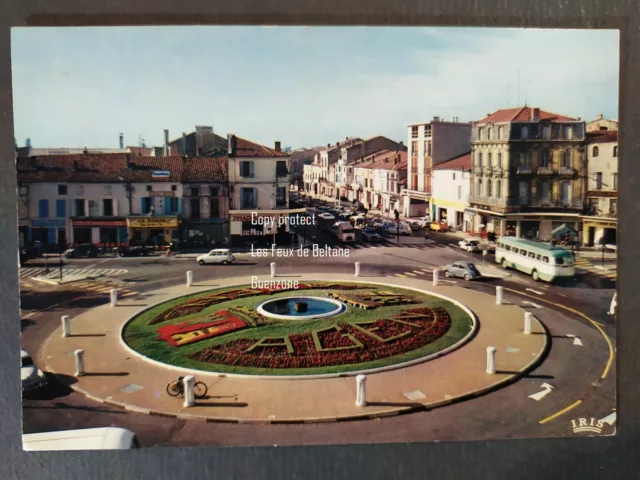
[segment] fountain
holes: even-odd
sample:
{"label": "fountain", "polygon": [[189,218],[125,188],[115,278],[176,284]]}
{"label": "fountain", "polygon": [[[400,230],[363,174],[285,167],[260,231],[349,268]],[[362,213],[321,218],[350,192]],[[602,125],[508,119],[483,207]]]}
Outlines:
{"label": "fountain", "polygon": [[346,307],[343,303],[337,300],[329,298],[313,297],[287,297],[269,300],[261,304],[256,308],[257,312],[266,317],[287,320],[305,320],[317,318],[323,318],[335,315],[344,311]]}

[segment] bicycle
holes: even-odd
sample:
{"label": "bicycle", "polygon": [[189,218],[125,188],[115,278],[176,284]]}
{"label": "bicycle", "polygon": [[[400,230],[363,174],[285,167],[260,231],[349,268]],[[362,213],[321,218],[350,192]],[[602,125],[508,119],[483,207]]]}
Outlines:
{"label": "bicycle", "polygon": [[[166,390],[169,395],[173,397],[176,397],[180,395],[184,395],[184,391],[183,376],[179,376],[177,380],[172,381],[167,385]],[[204,398],[207,394],[208,388],[205,383],[197,380],[194,384],[194,395],[197,399]]]}

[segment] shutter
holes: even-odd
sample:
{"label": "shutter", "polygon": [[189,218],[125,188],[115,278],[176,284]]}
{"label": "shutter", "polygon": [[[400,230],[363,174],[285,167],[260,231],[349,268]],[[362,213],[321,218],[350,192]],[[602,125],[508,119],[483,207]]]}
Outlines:
{"label": "shutter", "polygon": [[52,245],[57,243],[57,229],[55,228],[48,228],[48,243]]}
{"label": "shutter", "polygon": [[49,216],[49,209],[48,200],[46,199],[41,199],[39,202],[39,217],[42,218],[48,218]]}
{"label": "shutter", "polygon": [[145,213],[145,197],[142,197],[141,200],[141,213]]}
{"label": "shutter", "polygon": [[[258,206],[258,192],[257,188],[253,188],[253,208],[257,208]],[[253,170],[253,162],[251,162],[252,168]]]}
{"label": "shutter", "polygon": [[60,199],[56,200],[56,217],[60,217],[62,218],[66,217],[66,201],[63,199]]}
{"label": "shutter", "polygon": [[177,213],[181,214],[182,212],[182,198],[178,198],[177,201]]}
{"label": "shutter", "polygon": [[254,176],[254,162],[252,161],[249,162],[250,168],[250,175],[249,175],[252,179]]}
{"label": "shutter", "polygon": [[171,208],[171,204],[172,198],[170,197],[165,197],[164,200],[164,213],[166,214],[170,214],[172,209]]}

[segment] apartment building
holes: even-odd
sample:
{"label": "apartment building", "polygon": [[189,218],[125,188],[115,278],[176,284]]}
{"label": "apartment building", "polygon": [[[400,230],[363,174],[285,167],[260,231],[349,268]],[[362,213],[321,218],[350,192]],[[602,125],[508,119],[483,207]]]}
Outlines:
{"label": "apartment building", "polygon": [[471,224],[473,220],[473,214],[466,208],[470,193],[471,177],[471,153],[467,153],[434,166],[432,170],[432,179],[433,183],[431,203],[432,207],[431,218],[446,223],[453,229],[461,228],[466,231],[471,229]]}

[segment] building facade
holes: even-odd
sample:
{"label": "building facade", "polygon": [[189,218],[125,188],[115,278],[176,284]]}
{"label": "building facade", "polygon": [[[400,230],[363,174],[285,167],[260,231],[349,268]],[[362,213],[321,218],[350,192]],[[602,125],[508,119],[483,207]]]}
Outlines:
{"label": "building facade", "polygon": [[618,165],[618,132],[609,130],[597,130],[587,134],[586,145],[588,168],[587,193],[587,203],[585,212],[581,218],[582,224],[582,241],[585,246],[591,246],[601,244],[615,244],[617,227]]}
{"label": "building facade", "polygon": [[405,217],[414,217],[428,214],[432,209],[429,205],[432,192],[432,174],[431,169],[436,165],[466,153],[470,150],[471,132],[472,127],[471,123],[460,123],[455,117],[452,122],[443,121],[438,117],[433,117],[432,121],[408,124],[408,170],[403,213]]}
{"label": "building facade", "polygon": [[599,114],[594,120],[586,122],[586,132],[611,131],[618,131],[618,121],[610,119],[604,119],[603,114]]}
{"label": "building facade", "polygon": [[432,177],[433,185],[431,202],[434,208],[434,215],[432,219],[446,223],[453,229],[471,230],[472,216],[468,215],[467,204],[470,195],[471,175],[471,154],[468,153],[436,165],[432,170]]}
{"label": "building facade", "polygon": [[472,168],[470,202],[469,212],[474,213],[472,228],[474,233],[493,232],[499,235],[510,235],[547,240],[552,237],[552,231],[563,224],[579,232],[579,216],[585,206],[587,163],[584,149],[585,125],[581,120],[526,106],[510,109],[499,110],[474,124],[472,134]]}

